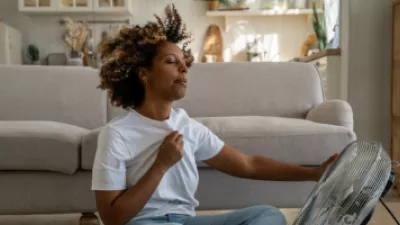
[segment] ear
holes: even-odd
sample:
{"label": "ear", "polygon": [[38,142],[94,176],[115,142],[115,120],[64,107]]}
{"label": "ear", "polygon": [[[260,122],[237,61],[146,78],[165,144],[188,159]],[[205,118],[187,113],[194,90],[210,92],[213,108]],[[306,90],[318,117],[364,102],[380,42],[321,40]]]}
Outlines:
{"label": "ear", "polygon": [[148,79],[148,76],[149,72],[146,68],[142,67],[141,66],[138,70],[139,79],[143,82],[143,81]]}

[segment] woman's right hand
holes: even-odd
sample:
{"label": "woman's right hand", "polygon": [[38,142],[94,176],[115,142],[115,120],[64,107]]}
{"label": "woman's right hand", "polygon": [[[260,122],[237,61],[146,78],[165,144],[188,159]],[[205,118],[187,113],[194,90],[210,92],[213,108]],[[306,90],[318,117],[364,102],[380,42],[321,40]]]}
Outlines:
{"label": "woman's right hand", "polygon": [[183,135],[181,134],[177,131],[173,131],[167,136],[166,137],[160,147],[159,152],[156,159],[155,164],[161,167],[161,169],[165,172],[170,168],[180,161],[183,156],[183,152],[184,140]]}

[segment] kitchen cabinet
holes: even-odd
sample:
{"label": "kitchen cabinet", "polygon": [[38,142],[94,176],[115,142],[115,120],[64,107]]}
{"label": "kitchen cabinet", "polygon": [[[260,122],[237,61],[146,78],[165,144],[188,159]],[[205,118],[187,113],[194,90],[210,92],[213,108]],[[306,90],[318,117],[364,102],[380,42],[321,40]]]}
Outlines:
{"label": "kitchen cabinet", "polygon": [[101,13],[103,12],[116,13],[120,12],[121,13],[132,13],[132,0],[94,0],[94,11],[97,12]]}
{"label": "kitchen cabinet", "polygon": [[75,14],[84,13],[105,15],[109,14],[122,15],[132,15],[133,11],[133,0],[19,0],[19,11],[34,15],[37,14],[41,15],[68,14]]}
{"label": "kitchen cabinet", "polygon": [[57,11],[60,12],[90,12],[93,10],[92,1],[90,0],[57,0]]}
{"label": "kitchen cabinet", "polygon": [[56,11],[56,6],[57,0],[19,0],[19,11],[24,12],[51,12]]}

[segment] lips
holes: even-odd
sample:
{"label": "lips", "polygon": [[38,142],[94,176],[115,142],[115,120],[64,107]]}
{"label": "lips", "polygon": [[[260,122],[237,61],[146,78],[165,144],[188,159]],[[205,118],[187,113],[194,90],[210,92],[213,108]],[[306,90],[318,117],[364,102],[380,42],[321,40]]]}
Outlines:
{"label": "lips", "polygon": [[177,79],[175,82],[175,83],[180,84],[186,86],[187,84],[187,79]]}

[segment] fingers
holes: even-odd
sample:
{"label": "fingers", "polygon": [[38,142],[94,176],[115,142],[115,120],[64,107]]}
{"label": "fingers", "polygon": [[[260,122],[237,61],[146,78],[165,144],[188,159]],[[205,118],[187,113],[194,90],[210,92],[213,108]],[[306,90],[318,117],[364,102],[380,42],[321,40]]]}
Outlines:
{"label": "fingers", "polygon": [[179,150],[182,150],[184,145],[184,143],[183,138],[181,141],[177,143],[177,146]]}
{"label": "fingers", "polygon": [[181,134],[179,134],[174,141],[177,143],[181,142],[182,140],[183,142],[183,135]]}
{"label": "fingers", "polygon": [[178,149],[182,149],[184,144],[184,138],[182,134],[179,134],[177,138],[175,140],[175,144]]}
{"label": "fingers", "polygon": [[181,134],[177,131],[174,131],[170,133],[166,138],[167,141],[174,144],[178,147],[180,148],[183,147],[184,139],[183,135]]}
{"label": "fingers", "polygon": [[178,131],[173,131],[164,139],[168,142],[175,142],[175,139],[180,135]]}
{"label": "fingers", "polygon": [[329,165],[330,164],[337,158],[338,154],[339,153],[336,153],[330,157],[324,164],[325,165]]}

